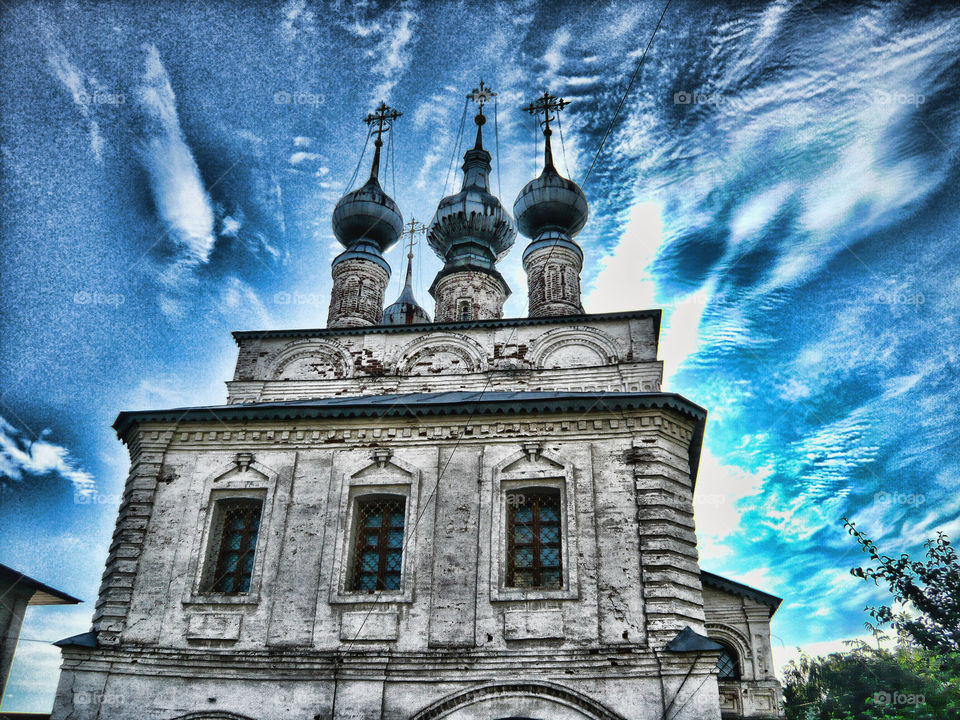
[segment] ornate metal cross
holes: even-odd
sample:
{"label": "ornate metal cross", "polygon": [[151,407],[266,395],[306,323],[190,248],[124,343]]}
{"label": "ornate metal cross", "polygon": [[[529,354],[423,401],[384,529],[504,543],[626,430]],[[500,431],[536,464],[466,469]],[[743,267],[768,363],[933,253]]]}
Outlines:
{"label": "ornate metal cross", "polygon": [[385,132],[390,130],[394,121],[403,115],[399,111],[390,107],[382,101],[373,113],[369,114],[363,121],[370,127],[376,122],[376,128],[372,130],[376,135],[376,146],[382,145],[381,135]]}
{"label": "ornate metal cross", "polygon": [[544,127],[544,132],[549,135],[550,122],[556,118],[556,115],[551,115],[551,112],[558,113],[571,103],[550,94],[549,91],[545,91],[543,96],[532,102],[527,106],[521,109],[531,114],[538,116],[542,113],[545,119],[539,121]]}
{"label": "ornate metal cross", "polygon": [[426,225],[418,221],[414,218],[412,218],[405,226],[407,229],[402,233],[408,237],[408,259],[413,259],[413,249],[415,242],[416,235],[425,233],[427,228]]}
{"label": "ornate metal cross", "polygon": [[481,80],[478,88],[474,88],[466,97],[474,101],[479,107],[479,112],[483,114],[483,106],[498,94],[486,85],[482,79]]}

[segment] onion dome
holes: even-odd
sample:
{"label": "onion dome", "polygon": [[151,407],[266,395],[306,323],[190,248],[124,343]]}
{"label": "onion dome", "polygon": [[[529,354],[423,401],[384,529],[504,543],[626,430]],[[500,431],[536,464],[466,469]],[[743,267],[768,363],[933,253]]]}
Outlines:
{"label": "onion dome", "polygon": [[412,266],[413,252],[407,254],[408,260],[404,287],[398,299],[383,311],[382,325],[404,325],[424,323],[430,323],[430,317],[427,313],[417,302],[414,296],[412,285]]}
{"label": "onion dome", "polygon": [[378,178],[382,143],[381,134],[399,114],[382,103],[376,114],[368,116],[366,123],[379,122],[375,144],[375,151],[369,179],[363,186],[344,195],[335,206],[332,219],[333,230],[337,239],[347,250],[380,256],[394,245],[402,233],[404,225],[402,214],[393,199],[387,195],[380,185]]}
{"label": "onion dome", "polygon": [[545,130],[545,166],[540,176],[527,183],[519,193],[513,209],[520,232],[533,240],[531,247],[542,242],[568,241],[572,243],[572,239],[586,224],[589,214],[588,204],[584,193],[577,183],[560,175],[554,166],[550,138],[551,132],[548,124]]}
{"label": "onion dome", "polygon": [[475,145],[465,153],[462,168],[465,175],[460,193],[445,197],[439,202],[437,210],[427,230],[427,240],[432,249],[445,261],[444,272],[460,268],[470,268],[495,272],[495,263],[505,255],[514,244],[517,232],[515,223],[498,198],[489,192],[490,154],[482,146],[482,127],[486,120],[481,110],[475,118],[477,129]]}

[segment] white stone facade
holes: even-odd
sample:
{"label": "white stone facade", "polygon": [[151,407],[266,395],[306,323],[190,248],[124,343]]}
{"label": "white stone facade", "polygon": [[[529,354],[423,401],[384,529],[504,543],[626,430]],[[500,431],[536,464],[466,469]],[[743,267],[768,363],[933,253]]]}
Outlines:
{"label": "white stone facade", "polygon": [[[732,710],[740,717],[776,717],[776,685],[769,662],[769,607],[701,584],[692,503],[705,412],[682,398],[658,392],[663,371],[657,356],[659,312],[411,326],[238,333],[239,356],[227,407],[121,415],[116,428],[131,451],[132,466],[94,618],[95,648],[67,642],[54,720],[196,720],[506,718],[718,720]],[[517,494],[547,490],[559,498],[560,578],[555,587],[519,588],[507,583],[507,517]],[[404,537],[396,587],[370,595],[351,588],[362,501],[394,497],[402,508]],[[246,592],[227,595],[206,587],[221,503],[239,499],[259,504],[259,524]],[[668,644],[686,627],[738,644],[746,670],[735,700],[716,674],[717,652],[672,652]],[[774,697],[773,709],[763,715],[761,697]]]}

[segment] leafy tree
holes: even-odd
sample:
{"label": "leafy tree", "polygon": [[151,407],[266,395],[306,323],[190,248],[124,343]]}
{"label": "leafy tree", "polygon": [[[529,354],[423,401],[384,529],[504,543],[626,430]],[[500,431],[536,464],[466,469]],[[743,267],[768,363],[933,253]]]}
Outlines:
{"label": "leafy tree", "polygon": [[845,517],[844,525],[878,567],[850,569],[853,575],[888,587],[897,602],[919,613],[915,616],[902,612],[895,612],[891,606],[867,607],[867,611],[879,625],[890,625],[899,633],[907,635],[922,648],[950,653],[960,652],[960,561],[956,550],[941,531],[936,539],[925,542],[925,560],[913,560],[905,553],[896,558],[881,554],[875,543]]}
{"label": "leafy tree", "polygon": [[960,716],[960,654],[947,655],[901,642],[895,650],[873,648],[865,643],[852,643],[852,650],[814,658],[804,654],[785,668],[785,711],[787,720],[944,720]]}

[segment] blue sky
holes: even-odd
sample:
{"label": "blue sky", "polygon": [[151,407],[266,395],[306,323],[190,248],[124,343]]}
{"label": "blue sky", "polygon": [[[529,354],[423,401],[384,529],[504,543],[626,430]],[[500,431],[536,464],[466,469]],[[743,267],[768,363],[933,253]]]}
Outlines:
{"label": "blue sky", "polygon": [[[355,170],[365,136],[361,118],[382,98],[402,111],[381,177],[406,216],[426,220],[459,177],[450,171],[465,95],[482,78],[496,90],[500,195],[507,206],[538,169],[534,122],[518,108],[547,88],[571,101],[555,151],[561,171],[581,182],[663,5],[633,3],[328,3],[294,1],[268,4],[15,3],[3,6],[0,90],[0,291],[4,300],[0,329],[0,560],[88,601],[79,607],[30,610],[22,636],[48,641],[87,630],[128,463],[109,426],[119,410],[223,402],[235,355],[231,329],[323,326],[335,245],[329,214]],[[667,386],[710,409],[697,501],[703,566],[784,596],[773,626],[778,657],[796,645],[819,647],[863,633],[864,605],[880,595],[846,573],[862,557],[839,519],[849,514],[889,552],[914,551],[939,528],[960,535],[958,412],[958,195],[960,10],[947,3],[706,3],[673,1],[631,94],[586,185],[592,219],[578,238],[585,248],[584,299],[588,312],[663,307]],[[23,641],[3,709],[46,711],[56,682],[57,652],[40,642]],[[525,313],[525,281],[517,248],[500,265],[514,291],[506,314]],[[440,261],[421,252],[414,273],[421,302]],[[401,248],[388,254],[395,271],[388,296],[399,294]]]}

